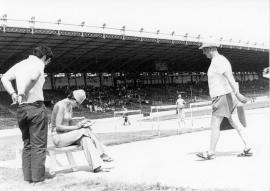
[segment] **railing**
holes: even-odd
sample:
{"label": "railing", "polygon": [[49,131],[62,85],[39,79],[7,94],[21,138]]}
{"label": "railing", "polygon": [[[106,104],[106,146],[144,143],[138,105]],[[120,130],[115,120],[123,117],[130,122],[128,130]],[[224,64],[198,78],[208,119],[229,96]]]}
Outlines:
{"label": "railing", "polygon": [[16,19],[8,19],[6,14],[4,14],[1,19],[1,25],[4,33],[7,27],[21,27],[30,28],[33,35],[35,33],[35,29],[45,29],[58,30],[58,35],[60,35],[60,31],[73,31],[80,32],[83,38],[84,33],[97,33],[102,34],[103,38],[106,38],[106,34],[117,35],[121,35],[124,41],[126,36],[135,36],[141,38],[141,41],[143,41],[143,38],[152,38],[156,39],[156,42],[159,43],[160,39],[165,39],[170,40],[172,44],[177,40],[187,42],[185,43],[192,42],[202,43],[203,41],[211,39],[218,43],[222,46],[232,46],[241,48],[242,47],[248,48],[269,49],[269,44],[254,42],[246,41],[248,42],[242,42],[241,40],[225,39],[222,37],[216,38],[212,36],[205,36],[201,34],[195,35],[190,35],[189,33],[181,34],[177,34],[173,31],[170,33],[163,33],[158,29],[155,31],[145,31],[142,27],[138,30],[134,29],[128,29],[125,25],[120,28],[110,27],[105,23],[101,26],[97,26],[87,25],[84,21],[78,24],[64,23],[59,18],[56,22],[46,21],[38,21],[32,16],[30,20]]}

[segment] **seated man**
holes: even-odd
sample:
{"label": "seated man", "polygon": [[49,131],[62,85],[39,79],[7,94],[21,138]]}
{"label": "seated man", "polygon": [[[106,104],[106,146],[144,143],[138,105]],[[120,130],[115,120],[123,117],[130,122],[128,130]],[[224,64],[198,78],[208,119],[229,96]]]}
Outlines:
{"label": "seated man", "polygon": [[[87,120],[81,120],[84,118],[72,118],[73,112],[73,108],[81,104],[85,100],[86,96],[84,90],[75,90],[66,98],[56,103],[53,109],[51,117],[51,127],[53,143],[54,143],[56,147],[63,147],[75,144],[78,144],[82,146],[86,159],[89,165],[93,172],[98,172],[103,171],[103,162],[106,161],[107,163],[107,156],[92,132],[87,128],[89,125]],[[74,123],[77,119],[80,122]]]}

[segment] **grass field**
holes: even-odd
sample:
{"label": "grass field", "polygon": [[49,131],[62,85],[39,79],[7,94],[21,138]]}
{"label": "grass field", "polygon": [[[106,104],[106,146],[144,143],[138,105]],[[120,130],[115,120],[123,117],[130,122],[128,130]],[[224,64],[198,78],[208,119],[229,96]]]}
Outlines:
{"label": "grass field", "polygon": [[[121,182],[109,182],[106,180],[99,178],[92,178],[88,180],[82,180],[66,175],[59,175],[53,178],[49,179],[41,183],[35,184],[30,184],[22,181],[22,174],[21,170],[17,170],[4,168],[0,168],[0,183],[6,182],[2,184],[0,190],[11,191],[49,191],[84,191],[88,190],[95,191],[222,191],[222,189],[194,189],[187,187],[175,187],[163,185],[159,183],[153,184],[143,184],[145,183],[137,184],[128,184]],[[228,191],[237,191],[234,189],[232,190],[225,190]]]}

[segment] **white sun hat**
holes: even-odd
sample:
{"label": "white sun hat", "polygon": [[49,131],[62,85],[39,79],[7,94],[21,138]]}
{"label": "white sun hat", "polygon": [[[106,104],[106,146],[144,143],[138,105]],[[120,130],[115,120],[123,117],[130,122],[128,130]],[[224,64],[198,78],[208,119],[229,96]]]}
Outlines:
{"label": "white sun hat", "polygon": [[198,48],[200,49],[214,47],[218,48],[219,46],[220,48],[220,44],[215,42],[203,42],[203,44]]}
{"label": "white sun hat", "polygon": [[75,99],[78,103],[79,104],[81,104],[86,98],[86,94],[84,90],[80,89],[79,90],[75,90],[73,91],[73,95]]}

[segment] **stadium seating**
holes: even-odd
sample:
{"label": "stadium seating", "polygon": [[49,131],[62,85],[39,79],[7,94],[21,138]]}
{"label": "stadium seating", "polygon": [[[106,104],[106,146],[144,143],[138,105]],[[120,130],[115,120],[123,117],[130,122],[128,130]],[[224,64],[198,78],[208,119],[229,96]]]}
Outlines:
{"label": "stadium seating", "polygon": [[[114,112],[120,111],[124,104],[128,110],[141,110],[142,114],[146,115],[150,113],[150,107],[157,105],[174,105],[178,94],[181,93],[186,102],[188,107],[190,103],[205,101],[209,101],[210,99],[208,92],[208,85],[206,81],[198,82],[190,82],[183,84],[168,84],[164,85],[156,84],[139,84],[135,87],[109,87],[105,86],[101,87],[70,87],[70,89],[66,87],[59,87],[54,90],[45,90],[44,93],[45,100],[50,101],[52,106],[58,101],[65,98],[68,94],[71,91],[78,88],[86,89],[88,101],[82,107],[74,109],[74,116],[84,116],[90,119],[106,118],[113,117]],[[257,80],[250,80],[239,82],[240,92],[248,97],[253,98],[260,96],[269,96],[269,79],[263,79]],[[3,118],[13,118],[16,122],[16,111],[11,109],[10,106],[11,100],[9,95],[5,92],[0,92],[0,116]],[[10,123],[6,123],[1,125],[1,129],[10,124]],[[49,119],[52,107],[48,107]]]}

